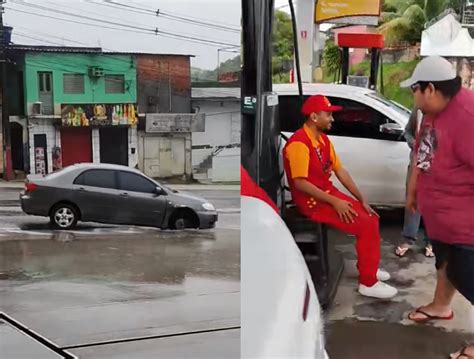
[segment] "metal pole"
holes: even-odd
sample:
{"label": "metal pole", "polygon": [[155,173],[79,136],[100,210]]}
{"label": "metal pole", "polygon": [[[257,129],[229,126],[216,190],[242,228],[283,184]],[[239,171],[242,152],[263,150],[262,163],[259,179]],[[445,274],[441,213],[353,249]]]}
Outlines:
{"label": "metal pole", "polygon": [[294,7],[293,0],[289,0],[289,3],[292,20],[293,37],[295,49],[295,67],[297,75],[297,82],[299,94],[300,106],[302,105],[304,100],[301,75],[300,59],[298,41],[298,33],[296,21],[296,17]]}
{"label": "metal pole", "polygon": [[0,1],[0,6],[0,46],[0,55],[2,79],[1,89],[2,87],[2,118],[3,138],[4,160],[4,177],[7,181],[13,179],[13,174],[11,152],[11,145],[10,128],[8,108],[8,94],[7,77],[8,71],[7,71],[6,42],[4,31],[5,31],[3,21],[4,1]]}
{"label": "metal pole", "polygon": [[217,52],[217,65],[216,72],[217,82],[219,82],[219,76],[220,60],[220,50],[222,49],[218,49]]}

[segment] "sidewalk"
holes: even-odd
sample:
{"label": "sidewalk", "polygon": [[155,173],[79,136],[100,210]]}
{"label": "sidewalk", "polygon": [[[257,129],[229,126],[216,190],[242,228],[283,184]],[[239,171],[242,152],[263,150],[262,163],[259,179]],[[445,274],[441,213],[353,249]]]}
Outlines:
{"label": "sidewalk", "polygon": [[[168,184],[162,183],[165,185],[173,189],[181,191],[203,191],[207,190],[214,191],[240,191],[240,185],[232,184],[226,185],[228,184]],[[7,181],[0,179],[0,190],[4,188],[7,189],[24,189],[24,181]]]}

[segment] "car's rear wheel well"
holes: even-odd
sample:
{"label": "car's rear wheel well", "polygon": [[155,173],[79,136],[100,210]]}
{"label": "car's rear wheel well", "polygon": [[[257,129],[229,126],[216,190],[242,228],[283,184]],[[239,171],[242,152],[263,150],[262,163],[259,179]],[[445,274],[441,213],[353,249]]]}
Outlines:
{"label": "car's rear wheel well", "polygon": [[181,229],[176,226],[178,219],[183,219],[185,223],[185,228],[199,228],[200,224],[199,218],[195,211],[189,208],[178,208],[173,211],[168,221],[170,229]]}
{"label": "car's rear wheel well", "polygon": [[81,219],[81,212],[77,205],[69,201],[59,201],[52,206],[49,211],[49,216],[51,216],[56,208],[61,205],[67,205],[71,206],[75,209],[79,220]]}

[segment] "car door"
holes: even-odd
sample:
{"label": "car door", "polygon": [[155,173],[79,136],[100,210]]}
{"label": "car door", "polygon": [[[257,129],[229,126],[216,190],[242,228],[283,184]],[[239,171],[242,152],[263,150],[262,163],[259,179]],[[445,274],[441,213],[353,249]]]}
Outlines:
{"label": "car door", "polygon": [[165,215],[167,203],[167,197],[162,194],[157,194],[156,190],[157,185],[146,177],[136,173],[125,171],[118,171],[118,181],[120,192],[120,203],[125,213],[126,219],[126,223],[131,224],[138,225],[161,226]]}
{"label": "car door", "polygon": [[122,215],[118,206],[119,193],[115,171],[106,169],[91,169],[83,172],[74,180],[73,184],[74,196],[73,194],[74,201],[80,209],[83,221],[94,221],[108,223],[120,223],[120,219]]}
{"label": "car door", "polygon": [[[328,134],[344,166],[349,171],[359,188],[372,204],[388,206],[403,206],[405,199],[406,172],[409,160],[409,149],[403,136],[384,133],[380,131],[380,126],[387,123],[397,123],[392,119],[377,109],[368,105],[369,99],[364,103],[355,99],[349,99],[340,97],[330,96],[329,98],[332,103],[343,107],[342,111],[333,114],[335,120],[331,129]],[[347,193],[347,192],[334,175],[334,182],[337,187]]]}

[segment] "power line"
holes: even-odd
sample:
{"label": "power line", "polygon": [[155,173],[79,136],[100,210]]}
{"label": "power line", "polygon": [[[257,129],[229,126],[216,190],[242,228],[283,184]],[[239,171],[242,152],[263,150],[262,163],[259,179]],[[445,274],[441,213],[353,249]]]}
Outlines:
{"label": "power line", "polygon": [[72,20],[41,14],[34,13],[9,7],[8,10],[25,13],[31,15],[55,19],[62,21],[76,23],[88,26],[92,26],[107,29],[152,35],[156,35],[185,41],[198,43],[211,46],[234,46],[232,44],[215,40],[204,39],[177,33],[173,33],[165,31],[162,31],[157,28],[154,29],[141,27],[113,22],[76,14],[70,13],[33,4],[14,2],[17,4],[44,10],[50,12],[57,13],[73,17],[78,17],[86,19],[86,20],[109,24],[116,26],[128,28],[128,30],[120,28],[94,24],[81,22],[76,20]]}
{"label": "power line", "polygon": [[15,31],[15,36],[17,36],[34,40],[39,41],[50,44],[55,45],[63,45],[59,43],[47,40],[46,40],[32,36]]}
{"label": "power line", "polygon": [[163,17],[171,20],[183,22],[196,25],[215,29],[225,31],[240,33],[241,29],[232,27],[225,25],[220,25],[196,19],[197,18],[187,17],[160,10],[161,9],[154,10],[147,8],[139,7],[109,0],[105,0],[101,3],[99,2],[95,2],[91,0],[87,0],[87,2],[111,7],[116,8],[121,8],[124,10],[141,14],[150,15],[156,17]]}
{"label": "power line", "polygon": [[13,3],[46,11],[60,14],[77,18],[77,17],[91,21],[95,21],[100,23],[104,23],[116,26],[128,28],[135,30],[147,31],[154,33],[161,33],[172,36],[178,36],[181,38],[185,38],[198,41],[203,41],[220,45],[227,45],[231,46],[233,45],[219,40],[198,38],[185,34],[173,33],[165,31],[162,31],[157,28],[154,29],[114,22],[108,20],[104,20],[87,16],[64,11],[43,6],[40,5],[27,3],[23,1],[13,0]]}

